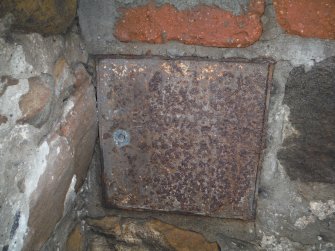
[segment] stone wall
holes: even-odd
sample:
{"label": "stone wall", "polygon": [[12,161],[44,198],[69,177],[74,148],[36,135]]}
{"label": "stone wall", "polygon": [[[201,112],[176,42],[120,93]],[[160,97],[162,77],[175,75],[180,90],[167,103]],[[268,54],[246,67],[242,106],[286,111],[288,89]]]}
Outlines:
{"label": "stone wall", "polygon": [[[135,212],[104,208],[99,187],[94,181],[101,175],[91,170],[85,194],[87,211],[82,214],[82,226],[88,250],[206,250],[209,245],[211,250],[301,250],[335,250],[335,228],[334,144],[334,63],[335,49],[333,17],[335,13],[332,0],[316,1],[252,1],[175,1],[171,0],[151,2],[147,1],[101,1],[95,4],[87,0],[81,0],[79,6],[79,21],[88,50],[92,54],[106,54],[134,56],[162,56],[170,58],[193,57],[217,60],[269,58],[275,62],[273,74],[267,129],[267,140],[258,185],[256,221],[245,221],[153,212]],[[181,242],[176,235],[180,230],[186,236]],[[96,167],[102,165],[97,158],[95,162]],[[198,243],[198,249],[191,244]]]}
{"label": "stone wall", "polygon": [[[335,30],[334,25],[335,9],[334,0],[309,1],[271,0],[189,0],[185,1],[169,0],[148,1],[144,0],[82,0],[78,2],[72,0],[16,1],[3,0],[0,4],[0,230],[0,250],[142,250],[192,251],[219,250],[335,250],[335,172],[334,168],[335,82]],[[146,211],[130,211],[104,208],[101,186],[101,152],[96,142],[97,123],[94,70],[96,56],[109,54],[135,56],[193,57],[220,60],[265,58],[275,62],[268,115],[266,144],[258,182],[256,218],[249,221]],[[79,19],[79,27],[76,23],[76,8]]]}
{"label": "stone wall", "polygon": [[97,123],[95,89],[91,75],[87,70],[88,66],[88,54],[75,26],[65,35],[59,35],[44,37],[36,33],[26,34],[13,33],[9,28],[17,23],[12,15],[5,15],[0,22],[0,119],[0,233],[0,250],[40,250],[45,241],[50,237],[58,221],[75,207],[76,195],[83,183],[92,157],[97,134]]}

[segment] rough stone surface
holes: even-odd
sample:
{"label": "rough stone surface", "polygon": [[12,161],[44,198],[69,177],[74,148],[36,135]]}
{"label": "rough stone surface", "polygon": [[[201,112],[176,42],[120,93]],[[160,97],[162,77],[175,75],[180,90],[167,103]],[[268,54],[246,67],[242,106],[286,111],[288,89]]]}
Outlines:
{"label": "rough stone surface", "polygon": [[[259,180],[256,220],[252,222],[238,221],[226,219],[210,219],[206,217],[148,212],[135,212],[119,210],[106,210],[101,203],[101,191],[98,184],[93,181],[101,176],[90,171],[88,181],[85,187],[85,200],[87,211],[81,215],[83,222],[88,217],[101,218],[109,215],[118,215],[124,218],[140,219],[147,222],[154,218],[183,229],[197,232],[201,234],[210,242],[217,242],[222,250],[266,250],[273,251],[294,250],[305,251],[320,250],[333,251],[335,247],[335,233],[334,200],[335,188],[333,183],[301,180],[294,180],[288,175],[286,167],[278,161],[277,153],[285,139],[289,139],[294,127],[290,121],[290,109],[283,103],[286,85],[293,69],[301,66],[306,75],[319,62],[335,55],[335,42],[331,40],[308,39],[286,33],[277,22],[272,0],[266,1],[265,13],[262,17],[263,31],[259,41],[246,48],[213,48],[183,44],[171,41],[164,44],[153,44],[134,42],[123,43],[117,40],[111,32],[111,28],[120,16],[116,11],[118,7],[135,8],[146,4],[146,0],[137,4],[133,1],[115,1],[115,5],[101,1],[95,4],[87,0],[81,0],[79,7],[79,19],[84,37],[87,43],[90,53],[99,54],[161,56],[172,58],[177,58],[182,56],[199,57],[214,60],[237,58],[254,59],[260,57],[272,58],[276,63],[273,74],[273,79],[267,128],[267,147],[264,153],[263,164],[260,175]],[[104,250],[101,245],[105,245],[105,250],[114,245],[110,238],[90,231],[87,235],[92,244],[92,250]],[[183,1],[176,9],[181,10],[187,10],[187,6],[194,7],[199,1]],[[159,1],[160,7],[168,1]],[[202,2],[211,5],[211,1]],[[101,165],[96,161],[95,166]]]}
{"label": "rough stone surface", "polygon": [[289,114],[290,128],[285,128],[287,137],[283,143],[283,147],[278,153],[278,158],[281,163],[286,169],[289,176],[294,180],[298,179],[303,181],[335,183],[335,58],[333,57],[319,63],[314,66],[311,70],[307,72],[302,67],[294,68],[291,72],[286,87],[283,103],[288,106]]}
{"label": "rough stone surface", "polygon": [[150,221],[145,225],[150,229],[154,231],[158,231],[160,233],[165,237],[165,241],[171,246],[173,250],[180,251],[189,251],[198,249],[205,251],[219,251],[219,248],[217,244],[208,242],[203,236],[198,233],[193,232],[180,229],[172,225],[167,224],[157,220],[152,220],[154,221]]}
{"label": "rough stone surface", "polygon": [[56,95],[60,95],[60,97],[64,100],[68,98],[74,90],[74,87],[75,79],[72,73],[72,71],[65,58],[61,56],[56,62],[53,71],[53,75],[55,79],[55,89]]}
{"label": "rough stone surface", "polygon": [[[84,211],[83,206],[83,197],[81,196],[81,192],[78,192],[75,199],[66,210],[63,214],[62,218],[57,224],[53,232],[48,240],[44,244],[40,250],[42,251],[59,250],[64,250],[68,251],[77,250],[86,250],[85,227],[82,220],[78,217],[79,213]],[[74,184],[72,179],[70,187]],[[68,193],[67,194],[67,201],[68,199]]]}
{"label": "rough stone surface", "polygon": [[91,79],[84,67],[81,65],[75,69],[75,74],[76,80],[74,84],[75,91],[73,96],[67,100],[66,106],[71,109],[64,118],[62,123],[60,125],[60,134],[67,138],[67,139],[76,151],[74,156],[75,160],[75,173],[77,177],[76,191],[82,185],[86,175],[90,160],[92,158],[95,142],[97,135],[97,116],[95,94],[95,90],[91,83]]}
{"label": "rough stone surface", "polygon": [[6,116],[0,115],[0,125],[3,124],[7,123],[8,119]]}
{"label": "rough stone surface", "polygon": [[65,31],[70,26],[72,22],[75,17],[77,5],[77,0],[46,0],[42,1],[28,0],[3,0],[0,4],[0,17],[4,16],[9,12],[13,14],[14,18],[13,28],[16,30],[31,32],[37,32],[45,34],[57,34]]}
{"label": "rough stone surface", "polygon": [[305,0],[274,0],[274,5],[278,22],[289,34],[293,34],[298,35],[304,37],[310,37],[328,39],[335,39],[335,30],[334,26],[335,20],[335,2],[332,0],[321,0],[317,1]]}
{"label": "rough stone surface", "polygon": [[42,175],[39,178],[36,190],[32,194],[30,198],[30,209],[28,224],[29,230],[23,250],[39,250],[51,234],[56,224],[61,218],[63,214],[65,198],[72,179],[74,170],[73,169],[74,160],[72,154],[71,148],[68,144],[66,139],[62,137],[56,136],[55,138],[45,144],[49,145],[49,152],[45,160],[46,165]]}
{"label": "rough stone surface", "polygon": [[96,232],[105,235],[111,236],[114,241],[107,239],[108,246],[118,251],[125,250],[147,250],[184,251],[202,250],[203,251],[219,251],[219,246],[215,243],[208,242],[201,234],[190,231],[184,230],[158,220],[153,220],[145,221],[128,218],[114,217],[108,217],[97,220],[89,220],[88,223],[91,228]]}
{"label": "rough stone surface", "polygon": [[[294,250],[305,251],[320,250],[333,251],[335,247],[334,184],[314,181],[292,180],[286,169],[278,160],[277,153],[285,140],[290,138],[295,129],[290,120],[290,108],[283,104],[285,88],[293,68],[300,66],[305,68],[305,74],[312,70],[315,64],[335,55],[335,42],[330,40],[308,39],[284,33],[277,23],[272,2],[268,0],[262,21],[264,30],[258,42],[246,48],[225,49],[188,45],[176,42],[168,42],[164,44],[150,44],[134,42],[123,43],[114,38],[112,29],[118,16],[117,8],[121,6],[132,8],[147,4],[147,1],[128,0],[124,1],[97,1],[81,0],[79,10],[81,27],[90,52],[96,54],[155,55],[171,57],[192,56],[216,59],[271,57],[277,62],[273,74],[273,86],[269,112],[267,146],[264,154],[263,167],[260,173],[256,220],[251,222],[149,212],[135,212],[119,210],[105,210],[101,204],[101,190],[96,182],[101,175],[96,172],[100,164],[97,155],[83,190],[82,199],[85,207],[73,212],[81,221],[81,229],[87,232],[85,242],[90,245],[91,250],[109,250],[119,248],[126,250],[137,250],[104,235],[103,231],[88,225],[88,219],[117,215],[127,222],[141,222],[136,225],[145,226],[154,219],[165,222],[174,229],[196,232],[200,234],[211,243],[217,242],[222,250],[266,250],[273,251]],[[50,167],[43,163],[55,151],[49,143],[60,138],[66,143],[67,138],[59,135],[60,129],[59,119],[65,117],[75,106],[66,100],[72,100],[76,88],[60,88],[63,92],[58,95],[55,89],[55,103],[48,119],[40,128],[27,124],[17,124],[16,121],[23,116],[19,105],[20,98],[29,91],[28,78],[48,74],[54,78],[55,86],[62,86],[62,80],[69,79],[66,72],[74,71],[73,65],[87,57],[79,38],[75,33],[64,36],[42,37],[36,34],[20,35],[8,33],[10,17],[4,22],[0,22],[0,76],[8,76],[1,78],[0,93],[0,114],[8,120],[0,125],[0,231],[0,250],[21,250],[28,223],[30,199],[39,192],[37,189],[39,180]],[[228,10],[236,13],[243,12],[247,1],[212,1],[208,0],[162,1],[158,4],[172,3],[181,11],[199,4],[230,6]],[[69,221],[62,219],[48,242],[41,250],[65,250],[65,246],[60,244],[77,223],[75,215]],[[73,176],[65,196],[60,196],[65,189],[55,190],[60,201],[65,202],[63,211],[70,207],[77,181]],[[62,67],[59,85],[54,75],[55,61],[65,59],[68,66]],[[149,240],[158,240],[133,234],[133,240],[147,244]],[[16,80],[11,84],[3,84],[8,77]],[[242,3],[241,8],[235,7]],[[46,225],[50,228],[49,221]]]}
{"label": "rough stone surface", "polygon": [[32,77],[28,79],[29,86],[29,90],[26,94],[22,95],[19,104],[22,113],[22,117],[16,122],[20,123],[28,123],[35,126],[35,127],[39,127],[43,125],[47,120],[49,116],[51,111],[51,107],[53,96],[53,80],[44,75],[36,77]]}
{"label": "rough stone surface", "polygon": [[179,41],[186,44],[191,44],[220,47],[246,47],[258,40],[262,31],[260,17],[263,13],[264,9],[264,1],[260,0],[251,0],[249,10],[245,15],[236,16],[232,13],[218,8],[214,6],[198,6],[190,9],[179,11],[173,6],[168,4],[158,7],[152,4],[138,7],[126,10],[118,21],[115,26],[115,34],[116,38],[123,42],[136,41],[155,43],[164,43],[171,40]]}
{"label": "rough stone surface", "polygon": [[77,225],[72,231],[69,235],[69,236],[66,243],[66,251],[80,251],[84,250],[83,247],[84,236],[83,235],[81,232],[81,230],[80,225]]}
{"label": "rough stone surface", "polygon": [[19,81],[18,80],[13,78],[9,76],[2,76],[0,82],[1,80],[0,85],[1,83],[0,88],[1,88],[0,91],[0,96],[2,96],[6,90],[8,86],[14,85],[18,84]]}
{"label": "rough stone surface", "polygon": [[[67,202],[69,193],[72,189],[78,191],[84,180],[92,157],[97,133],[97,120],[95,96],[94,88],[91,84],[91,79],[82,65],[79,65],[75,71],[78,75],[79,67],[81,72],[87,78],[76,78],[73,75],[74,82],[72,82],[74,91],[64,104],[63,115],[60,122],[54,129],[49,136],[52,141],[48,143],[50,150],[49,154],[46,160],[47,165],[42,176],[40,176],[38,185],[30,200],[30,212],[28,224],[29,229],[24,248],[24,250],[40,249],[51,234],[56,224],[62,218]],[[62,144],[55,145],[54,140],[63,140]],[[69,85],[66,81],[63,81],[62,87]],[[61,79],[66,80],[67,78],[62,78],[58,76]],[[52,197],[49,196],[53,193]]]}
{"label": "rough stone surface", "polygon": [[[62,220],[64,215],[68,215],[76,201],[76,193],[86,174],[95,144],[96,131],[97,126],[94,88],[91,80],[81,63],[87,63],[87,54],[79,37],[74,28],[65,36],[54,36],[44,37],[34,33],[29,35],[8,33],[7,20],[0,20],[1,27],[0,46],[1,53],[0,60],[0,170],[0,250],[40,250],[45,242],[49,238],[57,223]],[[80,121],[85,120],[84,124],[74,123],[72,130],[76,133],[71,135],[76,142],[75,144],[61,132],[62,126],[71,123],[74,118]],[[87,77],[75,78],[78,67],[82,69],[80,74]],[[73,224],[67,223],[69,227],[63,232],[63,236],[72,229]],[[85,160],[79,163],[78,158]],[[76,218],[70,217],[71,221]],[[89,117],[80,118],[85,115]]]}

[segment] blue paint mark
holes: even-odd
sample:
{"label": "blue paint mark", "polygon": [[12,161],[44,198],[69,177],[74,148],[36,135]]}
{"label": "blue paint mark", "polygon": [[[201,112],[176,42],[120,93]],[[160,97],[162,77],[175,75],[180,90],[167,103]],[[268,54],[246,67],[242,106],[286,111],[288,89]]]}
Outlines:
{"label": "blue paint mark", "polygon": [[115,145],[120,148],[125,146],[129,144],[130,142],[130,136],[128,132],[126,131],[121,129],[117,129],[113,134],[113,137]]}

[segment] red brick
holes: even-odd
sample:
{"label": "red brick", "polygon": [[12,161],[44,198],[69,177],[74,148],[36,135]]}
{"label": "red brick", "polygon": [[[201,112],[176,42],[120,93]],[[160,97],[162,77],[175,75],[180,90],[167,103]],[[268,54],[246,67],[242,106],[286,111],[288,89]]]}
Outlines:
{"label": "red brick", "polygon": [[178,41],[187,44],[220,47],[245,47],[250,45],[257,41],[261,35],[262,31],[262,26],[260,18],[264,11],[264,0],[251,0],[248,12],[244,15],[236,16],[229,12],[214,6],[207,6],[203,5],[194,7],[195,8],[180,11],[171,5],[167,4],[158,7],[152,4],[129,9],[125,10],[120,20],[116,23],[114,35],[121,41],[125,42],[136,41],[155,43],[164,43],[171,40]]}
{"label": "red brick", "polygon": [[310,37],[326,39],[335,39],[335,0],[274,0],[274,5],[276,13],[278,23],[284,28],[287,33],[301,36],[306,37]]}

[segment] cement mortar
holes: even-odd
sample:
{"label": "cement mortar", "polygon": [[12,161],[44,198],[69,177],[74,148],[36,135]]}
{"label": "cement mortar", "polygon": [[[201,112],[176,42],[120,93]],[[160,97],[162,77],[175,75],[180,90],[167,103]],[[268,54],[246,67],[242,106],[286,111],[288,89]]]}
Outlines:
{"label": "cement mortar", "polygon": [[[242,14],[248,10],[248,5],[249,7],[250,0],[186,0],[182,1],[174,0],[157,0],[155,3],[156,5],[171,4],[175,6],[178,10],[182,10],[191,8],[197,5],[210,5],[210,6],[214,5],[220,8],[224,9],[233,13],[236,15],[238,15]],[[121,6],[131,7],[140,6],[150,3],[150,1],[146,0],[128,0],[124,1],[116,0],[116,3],[120,5]]]}

